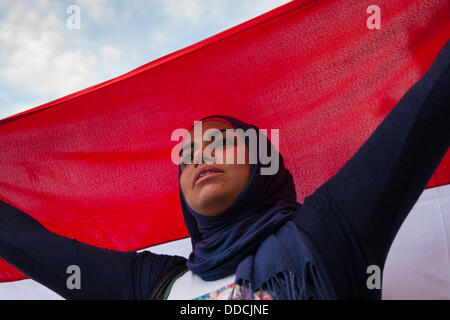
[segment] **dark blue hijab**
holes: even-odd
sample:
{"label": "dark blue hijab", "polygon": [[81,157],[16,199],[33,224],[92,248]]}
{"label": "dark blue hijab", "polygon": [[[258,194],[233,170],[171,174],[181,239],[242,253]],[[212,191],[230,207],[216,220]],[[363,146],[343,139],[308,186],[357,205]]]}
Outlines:
{"label": "dark blue hijab", "polygon": [[[237,199],[227,210],[216,216],[204,216],[196,212],[187,204],[180,186],[179,191],[181,204],[186,226],[191,238],[193,250],[189,257],[187,265],[190,270],[206,281],[216,280],[236,273],[235,284],[239,285],[243,297],[253,298],[253,292],[260,289],[267,290],[277,299],[298,299],[304,297],[305,292],[301,292],[304,285],[301,281],[304,264],[294,252],[299,249],[300,238],[292,222],[286,227],[287,222],[291,221],[294,210],[303,206],[296,201],[296,193],[293,178],[289,171],[285,168],[282,156],[279,153],[279,169],[275,175],[261,175],[260,167],[269,166],[261,163],[258,156],[256,164],[250,164],[251,170],[249,181]],[[256,130],[258,137],[257,155],[259,150],[259,135],[262,135],[269,151],[271,143],[257,127],[228,116],[213,115],[201,119],[216,118],[225,119],[235,127],[245,130],[252,128]],[[244,137],[247,148],[249,149],[248,137]],[[180,165],[178,179],[182,175]]]}

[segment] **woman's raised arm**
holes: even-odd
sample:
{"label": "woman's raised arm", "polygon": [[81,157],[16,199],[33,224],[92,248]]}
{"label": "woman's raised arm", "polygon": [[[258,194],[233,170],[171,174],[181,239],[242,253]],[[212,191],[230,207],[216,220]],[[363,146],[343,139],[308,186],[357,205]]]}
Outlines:
{"label": "woman's raised arm", "polygon": [[[417,83],[409,89],[362,146],[341,169],[310,196],[305,199],[304,209],[312,208],[313,214],[302,214],[303,209],[295,216],[294,221],[308,231],[328,257],[335,257],[327,262],[329,268],[334,268],[336,264],[346,265],[345,269],[350,276],[358,273],[360,277],[359,286],[365,286],[366,268],[370,265],[378,265],[382,270],[390,247],[402,223],[425,188],[450,145],[450,42],[447,42],[429,69]],[[360,270],[347,271],[359,263]],[[335,277],[343,276],[342,272]]]}
{"label": "woman's raised arm", "polygon": [[[24,212],[0,200],[0,257],[20,270],[23,274],[47,287],[67,299],[148,299],[152,289],[168,271],[185,262],[183,257],[156,254],[146,251],[139,252],[110,250],[89,245],[51,232],[43,226],[35,219]],[[67,281],[73,271],[67,273],[68,267],[75,264],[79,269],[81,288],[68,288]]]}

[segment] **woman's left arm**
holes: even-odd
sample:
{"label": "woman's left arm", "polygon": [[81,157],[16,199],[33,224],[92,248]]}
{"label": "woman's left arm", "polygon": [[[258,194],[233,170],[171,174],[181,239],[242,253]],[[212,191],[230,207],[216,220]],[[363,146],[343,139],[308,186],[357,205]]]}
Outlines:
{"label": "woman's left arm", "polygon": [[[410,88],[357,152],[337,173],[321,186],[309,197],[305,198],[305,205],[310,203],[322,217],[320,224],[327,224],[326,217],[334,216],[329,220],[340,219],[347,230],[346,234],[352,233],[349,238],[357,239],[358,247],[368,264],[376,264],[383,268],[390,246],[402,223],[425,188],[449,147],[450,139],[450,42],[447,42],[429,69],[415,85]],[[298,225],[310,223],[303,221],[300,213],[294,218]],[[325,235],[320,235],[318,231],[316,234],[325,241]],[[329,243],[329,246],[338,245]],[[314,225],[309,224],[308,228]]]}

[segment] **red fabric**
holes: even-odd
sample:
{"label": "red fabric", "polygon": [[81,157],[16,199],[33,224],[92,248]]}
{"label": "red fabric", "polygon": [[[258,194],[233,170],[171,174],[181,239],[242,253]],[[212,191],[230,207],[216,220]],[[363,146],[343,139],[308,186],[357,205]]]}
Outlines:
{"label": "red fabric", "polygon": [[[375,3],[381,8],[381,29],[367,29],[366,21],[370,15],[366,10],[374,2],[365,0],[331,1],[294,1],[207,39],[142,66],[124,75],[0,121],[0,197],[33,216],[51,231],[97,246],[121,250],[134,250],[188,236],[181,212],[178,197],[177,167],[171,161],[171,150],[179,141],[171,141],[171,133],[178,128],[188,128],[201,117],[214,114],[231,115],[266,129],[280,129],[280,149],[295,179],[300,202],[337,171],[363,143],[401,97],[425,72],[450,36],[449,4],[448,0],[380,0]],[[448,153],[427,187],[450,183],[450,157]],[[19,271],[0,260],[0,282],[25,278]]]}

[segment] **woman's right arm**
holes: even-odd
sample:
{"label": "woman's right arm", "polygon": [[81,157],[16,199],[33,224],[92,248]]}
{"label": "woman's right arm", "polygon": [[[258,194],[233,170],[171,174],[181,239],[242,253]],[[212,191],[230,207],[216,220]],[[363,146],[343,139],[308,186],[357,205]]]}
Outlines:
{"label": "woman's right arm", "polygon": [[[186,259],[182,257],[156,254],[146,251],[139,252],[111,250],[93,246],[53,233],[47,229],[31,216],[9,204],[0,200],[0,257],[18,269],[27,276],[54,291],[66,299],[148,299],[152,289],[168,271],[181,264],[185,263]],[[72,265],[79,266],[81,288],[68,289],[67,281],[71,274],[67,272],[67,268]]]}

